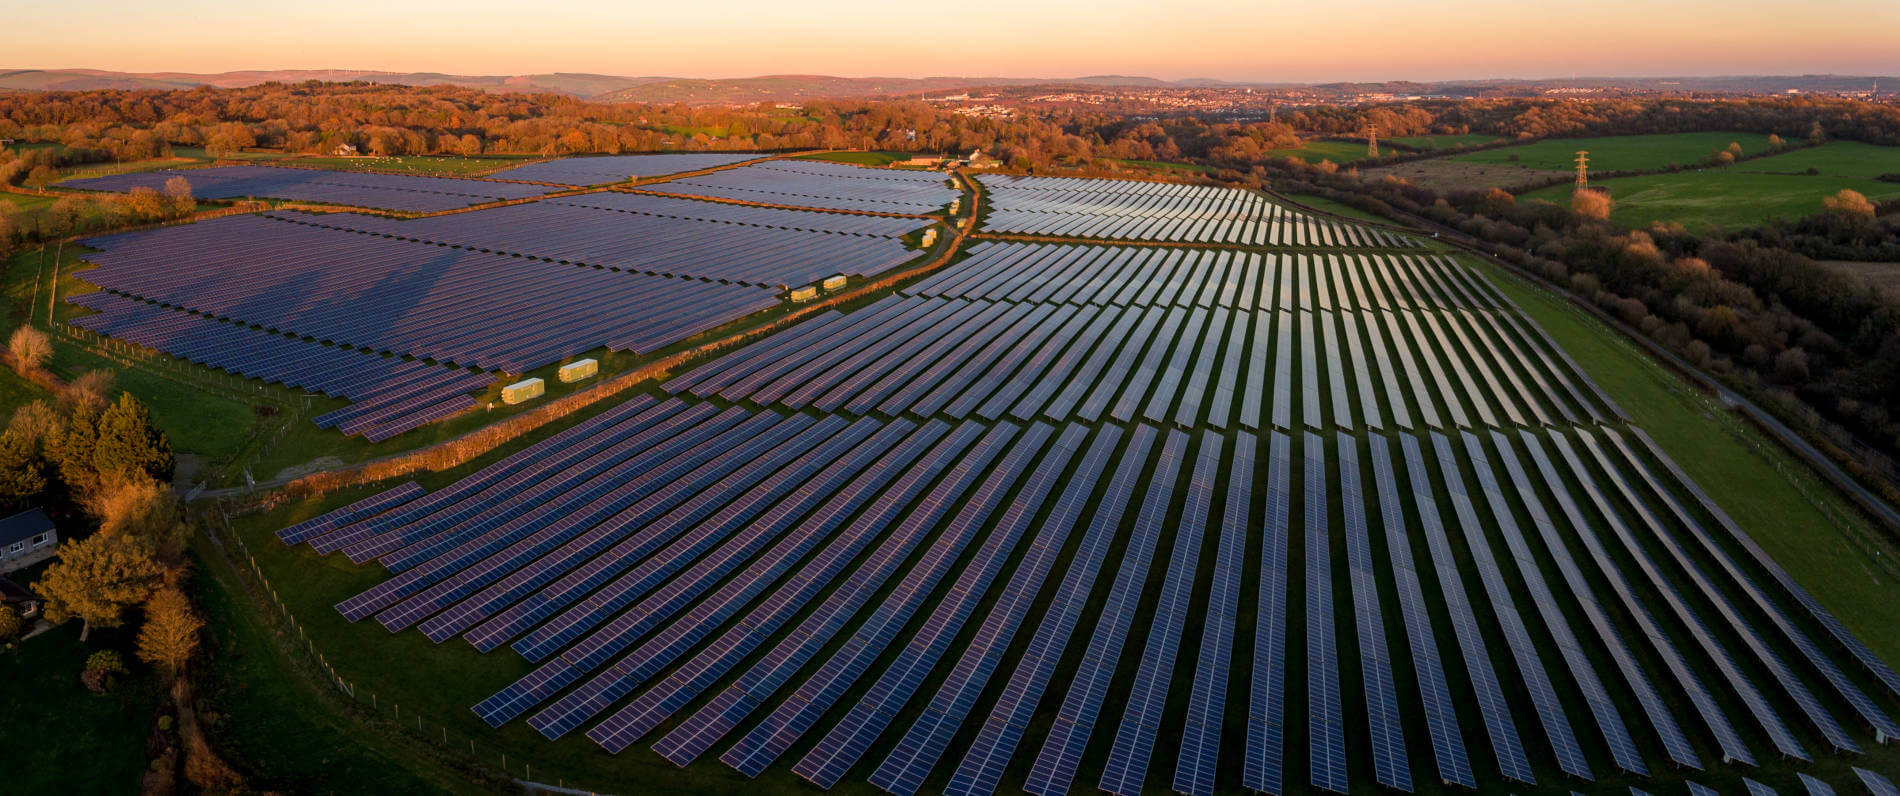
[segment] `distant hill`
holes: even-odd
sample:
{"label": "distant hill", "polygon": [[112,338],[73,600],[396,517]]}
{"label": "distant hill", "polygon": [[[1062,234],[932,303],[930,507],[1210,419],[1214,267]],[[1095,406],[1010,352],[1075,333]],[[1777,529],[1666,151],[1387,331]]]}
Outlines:
{"label": "distant hill", "polygon": [[1303,89],[1334,96],[1385,93],[1401,96],[1533,95],[1559,89],[1593,89],[1646,92],[1742,94],[1866,91],[1878,82],[1900,89],[1900,77],[1821,75],[1792,76],[1503,78],[1429,82],[1408,81],[1307,83],[1227,81],[1211,77],[1170,81],[1144,76],[1100,75],[1065,78],[941,76],[917,78],[863,77],[788,74],[729,79],[558,73],[522,75],[457,75],[443,73],[321,69],[299,70],[249,70],[207,74],[176,72],[129,73],[90,69],[0,70],[0,91],[40,91],[118,89],[182,89],[205,85],[236,89],[266,82],[353,81],[406,85],[452,85],[494,92],[552,93],[610,102],[688,103],[704,105],[802,101],[823,98],[903,97],[992,88],[1039,86],[1078,88],[1218,88]]}
{"label": "distant hill", "polygon": [[850,98],[919,95],[993,86],[1064,85],[1157,87],[1173,85],[1165,81],[1147,77],[1095,76],[1069,79],[943,76],[919,78],[897,78],[885,77],[851,78],[816,75],[771,75],[758,77],[733,79],[677,79],[651,82],[601,95],[597,99],[610,102],[679,102],[697,104],[736,104],[754,102],[794,101],[823,98]]}
{"label": "distant hill", "polygon": [[48,91],[114,89],[186,89],[204,85],[226,88],[246,87],[268,82],[300,82],[312,80],[339,82],[359,81],[403,85],[451,85],[497,92],[556,93],[579,97],[593,97],[647,83],[673,79],[664,76],[632,77],[574,73],[524,75],[472,76],[440,73],[406,73],[360,70],[249,70],[207,74],[175,72],[127,73],[85,69],[61,69],[53,70],[0,70],[0,90]]}

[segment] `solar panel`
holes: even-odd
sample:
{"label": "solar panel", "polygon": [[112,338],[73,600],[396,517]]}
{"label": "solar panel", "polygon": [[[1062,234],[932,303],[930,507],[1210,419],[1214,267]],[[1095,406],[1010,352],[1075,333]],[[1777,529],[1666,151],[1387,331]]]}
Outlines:
{"label": "solar panel", "polygon": [[1420,577],[1413,558],[1411,537],[1405,526],[1403,508],[1388,440],[1375,435],[1368,438],[1388,552],[1429,733],[1431,737],[1435,762],[1441,782],[1475,788],[1475,780],[1458,726],[1456,711],[1434,636]]}
{"label": "solar panel", "polygon": [[1593,775],[1524,621],[1483,530],[1483,525],[1464,483],[1455,449],[1448,438],[1433,431],[1430,436],[1443,482],[1452,504],[1457,522],[1452,524],[1460,533],[1480,576],[1480,581],[1493,613],[1503,633],[1522,681],[1530,696],[1560,769],[1566,773],[1587,781],[1593,779]]}
{"label": "solar panel", "polygon": [[1307,686],[1310,783],[1318,788],[1344,794],[1348,791],[1343,714],[1333,616],[1329,520],[1327,514],[1327,471],[1323,437],[1308,432],[1304,438],[1304,500],[1302,505],[1306,590]]}
{"label": "solar panel", "polygon": [[[1753,764],[1753,758],[1728,720],[1726,715],[1659,626],[1645,603],[1637,599],[1636,592],[1613,561],[1565,487],[1561,472],[1557,470],[1535,435],[1528,431],[1520,431],[1520,439],[1573,530],[1576,539],[1584,545],[1602,576],[1659,655],[1716,739],[1725,759]],[[1577,476],[1594,502],[1601,499],[1585,472]],[[1666,732],[1663,736],[1667,743],[1672,737]],[[1657,712],[1651,711],[1653,721]]]}
{"label": "solar panel", "polygon": [[1229,477],[1224,495],[1219,540],[1208,601],[1201,619],[1202,637],[1174,781],[1175,791],[1193,796],[1207,796],[1214,791],[1227,695],[1227,686],[1233,650],[1233,636],[1239,616],[1239,594],[1244,571],[1249,519],[1252,513],[1251,491],[1256,469],[1254,436],[1237,435],[1228,464]]}
{"label": "solar panel", "polygon": [[[1628,471],[1637,474],[1679,522],[1763,614],[1768,618],[1835,690],[1876,732],[1878,738],[1900,738],[1900,727],[1856,685],[1834,663],[1754,581],[1660,481],[1623,438],[1612,430],[1604,429],[1604,436],[1621,455]],[[1860,751],[1818,701],[1751,628],[1740,634],[1837,750]],[[1699,570],[1690,570],[1701,590],[1719,606],[1733,625],[1740,617]],[[1684,556],[1671,538],[1668,549],[1680,562]],[[1586,443],[1597,456],[1604,456],[1600,447],[1586,437]]]}
{"label": "solar panel", "polygon": [[[1662,597],[1664,602],[1685,626],[1691,629],[1690,636],[1715,664],[1717,670],[1737,694],[1783,755],[1808,760],[1806,752],[1751,680],[1742,672],[1725,645],[1716,638],[1704,619],[1685,600],[1675,583],[1662,574],[1658,562],[1638,542],[1628,524],[1611,514],[1606,496],[1593,480],[1585,480],[1587,493],[1606,517],[1611,530]],[[1650,531],[1652,536],[1669,548],[1675,547],[1646,505],[1635,496],[1623,475],[1615,469],[1609,469],[1607,480]],[[1586,468],[1566,437],[1554,434],[1550,440],[1574,472],[1582,478]],[[1606,461],[1591,436],[1581,434],[1584,446],[1601,465]],[[1688,568],[1691,582],[1701,580],[1699,569]],[[1737,622],[1730,625],[1740,633],[1748,630]]]}
{"label": "solar panel", "polygon": [[1113,542],[1125,511],[1145,473],[1148,456],[1159,433],[1151,426],[1135,425],[1114,474],[1090,517],[1089,526],[1071,559],[1061,586],[1044,616],[1026,653],[1019,661],[1001,696],[948,784],[945,792],[958,796],[974,796],[993,792],[1029,723],[1077,624],[1081,620],[1102,562]]}
{"label": "solar panel", "polygon": [[1282,793],[1285,695],[1285,649],[1288,578],[1288,541],[1291,495],[1291,439],[1283,433],[1273,432],[1269,440],[1269,462],[1258,599],[1246,751],[1243,769],[1243,785],[1251,790]]}
{"label": "solar panel", "polygon": [[1337,438],[1340,497],[1351,591],[1374,769],[1374,779],[1385,787],[1408,792],[1412,789],[1410,765],[1403,734],[1402,720],[1386,641],[1377,579],[1366,518],[1369,499],[1361,484],[1361,466],[1357,442],[1344,436]]}
{"label": "solar panel", "polygon": [[1437,509],[1436,499],[1421,448],[1414,437],[1402,436],[1400,440],[1416,508],[1433,561],[1445,607],[1450,617],[1477,703],[1501,771],[1507,778],[1527,784],[1535,784],[1535,779],[1482,637],[1451,547]]}
{"label": "solar panel", "polygon": [[1031,770],[1023,789],[1041,796],[1057,796],[1067,792],[1093,727],[1140,601],[1141,591],[1159,536],[1165,523],[1168,505],[1190,438],[1179,430],[1169,431],[1137,515],[1113,589],[1099,613],[1100,619],[1080,667],[1072,677],[1070,688]]}
{"label": "solar panel", "polygon": [[[924,710],[869,780],[890,793],[909,794],[918,791],[996,669],[1000,666],[1014,636],[1076,523],[1081,520],[1096,482],[1112,458],[1122,434],[1112,426],[1101,429],[1038,530],[1011,579],[953,669]],[[1033,512],[1016,513],[1014,504],[1011,513],[1026,522]],[[991,737],[987,743],[992,749],[999,739]],[[1064,450],[1065,440],[1058,440],[1057,450]],[[1028,506],[1020,496],[1015,505]]]}
{"label": "solar panel", "polygon": [[1222,438],[1215,432],[1203,431],[1188,487],[1184,507],[1174,522],[1174,543],[1162,589],[1148,624],[1148,631],[1140,665],[1099,784],[1100,789],[1125,796],[1136,796],[1141,792],[1155,738],[1165,709],[1181,634],[1188,620],[1200,550],[1222,463]]}
{"label": "solar panel", "polygon": [[[1540,619],[1558,647],[1573,685],[1589,707],[1616,765],[1632,773],[1647,774],[1648,770],[1612,699],[1571,628],[1556,597],[1542,575],[1539,563],[1519,527],[1479,437],[1468,433],[1464,437],[1466,454],[1491,511],[1491,515],[1532,598]],[[1549,525],[1541,505],[1530,509],[1534,522]],[[1451,461],[1450,453],[1440,450],[1441,461]],[[1546,679],[1541,688],[1548,690],[1551,686]],[[1494,561],[1489,568],[1499,569]]]}
{"label": "solar panel", "polygon": [[1825,782],[1805,773],[1797,773],[1797,778],[1810,796],[1835,796],[1835,790]]}
{"label": "solar panel", "polygon": [[[975,554],[919,630],[867,692],[792,770],[802,777],[825,788],[834,786],[888,727],[944,655],[1021,540],[1057,483],[1068,476],[1068,467],[1089,433],[1086,427],[1072,424],[1065,429],[1027,477]],[[981,524],[969,507],[945,532]],[[900,591],[921,578],[922,569],[913,569]],[[932,561],[947,569],[957,556],[946,555]],[[1038,531],[1037,549],[1047,551],[1047,538]],[[1031,433],[1018,443],[1027,448],[1038,442]],[[1010,459],[1001,466],[1011,469],[1019,459]],[[908,590],[913,594],[926,591],[921,587]]]}
{"label": "solar panel", "polygon": [[1891,780],[1882,775],[1861,767],[1853,767],[1853,771],[1857,777],[1874,796],[1900,796],[1900,791]]}

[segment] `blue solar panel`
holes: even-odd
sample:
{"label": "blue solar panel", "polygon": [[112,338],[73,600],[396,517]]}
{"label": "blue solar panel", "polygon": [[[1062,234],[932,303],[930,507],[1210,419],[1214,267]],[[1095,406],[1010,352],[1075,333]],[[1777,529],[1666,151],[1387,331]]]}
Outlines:
{"label": "blue solar panel", "polygon": [[1776,796],[1775,790],[1752,779],[1744,778],[1743,782],[1748,792],[1749,796]]}
{"label": "blue solar panel", "polygon": [[1222,438],[1214,431],[1204,431],[1182,511],[1174,523],[1175,541],[1162,589],[1150,619],[1142,659],[1099,784],[1100,789],[1125,796],[1140,794],[1169,691],[1181,633],[1188,621],[1200,550],[1222,463]]}
{"label": "blue solar panel", "polygon": [[1433,431],[1430,435],[1438,465],[1457,520],[1452,526],[1458,529],[1479,572],[1480,582],[1534,707],[1560,769],[1566,773],[1587,781],[1594,776],[1578,742],[1549,676],[1483,530],[1483,526],[1460,472],[1456,451],[1448,437]]}
{"label": "blue solar panel", "polygon": [[[1016,631],[1028,613],[1044,579],[1061,552],[1073,527],[1082,517],[1097,480],[1113,456],[1122,434],[1112,426],[1102,428],[1075,470],[1068,475],[1068,484],[1039,528],[1010,581],[962,655],[929,704],[870,778],[870,782],[891,793],[911,794],[919,790],[1007,652]],[[999,526],[999,530],[1017,514],[1015,505]],[[991,737],[988,744],[992,749],[998,739]],[[1027,522],[1032,516],[1026,512],[1021,520]],[[1020,496],[1016,505],[1027,505]]]}
{"label": "blue solar panel", "polygon": [[779,304],[776,289],[612,271],[321,228],[260,215],[241,215],[90,240],[99,251],[86,257],[100,267],[84,272],[85,280],[111,291],[281,333],[367,350],[515,373],[524,372],[602,347],[646,353]]}
{"label": "blue solar panel", "polygon": [[[1754,581],[1688,512],[1617,433],[1605,428],[1604,434],[1623,458],[1629,472],[1636,473],[1704,549],[1808,661],[1881,737],[1900,738],[1900,727],[1869,699]],[[1837,750],[1859,752],[1858,747],[1818,701],[1755,632],[1743,622],[1739,634]],[[1685,564],[1703,594],[1713,600],[1733,626],[1741,621],[1737,611],[1699,569]],[[1672,539],[1666,539],[1670,551],[1680,563],[1686,558]],[[1601,447],[1586,436],[1586,445],[1599,457],[1605,456]]]}
{"label": "blue solar panel", "polygon": [[1836,796],[1836,791],[1825,782],[1805,773],[1798,773],[1796,777],[1810,796]]}
{"label": "blue solar panel", "polygon": [[[817,721],[852,687],[906,624],[969,545],[1054,432],[1048,425],[1033,424],[1024,432],[945,527],[917,564],[908,571],[888,598],[873,611],[819,672],[806,679],[782,705],[720,756],[722,760],[748,776],[756,777]],[[903,527],[917,530],[888,535],[878,549],[806,623],[805,628],[828,613],[841,619],[853,615],[909,557],[910,551],[936,523],[935,502],[926,501],[923,511],[908,516]],[[821,740],[813,751],[821,759],[846,757],[833,744],[868,744],[868,740],[830,737]],[[837,780],[843,771],[819,773],[809,766],[798,772],[809,778]],[[1009,442],[1014,429],[999,425],[989,439]],[[675,763],[684,763],[664,740],[656,748]],[[809,639],[822,643],[830,633],[810,632]],[[750,693],[761,700],[766,692],[762,689]],[[815,643],[802,646],[816,654]],[[1014,538],[999,540],[1013,546]]]}
{"label": "blue solar panel", "polygon": [[1358,444],[1344,435],[1338,439],[1340,496],[1362,677],[1365,695],[1375,780],[1386,787],[1409,792],[1412,788],[1409,758],[1406,749],[1389,648],[1386,643],[1383,618],[1367,520],[1369,496],[1362,487]]}
{"label": "blue solar panel", "polygon": [[[1573,685],[1588,705],[1617,765],[1627,771],[1647,775],[1647,767],[1610,695],[1570,627],[1559,602],[1544,579],[1539,564],[1519,527],[1478,437],[1467,433],[1464,437],[1466,453],[1512,559],[1532,596],[1539,617],[1559,648]],[[1531,510],[1534,521],[1548,525],[1548,519],[1540,505]],[[1451,461],[1450,455],[1441,449],[1441,461]]]}
{"label": "blue solar panel", "polygon": [[1288,583],[1288,538],[1291,497],[1291,439],[1276,431],[1270,436],[1268,479],[1261,560],[1246,753],[1243,768],[1243,785],[1251,790],[1282,793],[1284,741],[1286,612]]}
{"label": "blue solar panel", "polygon": [[1430,475],[1416,437],[1402,436],[1400,440],[1413,495],[1413,499],[1432,558],[1444,603],[1450,617],[1477,703],[1501,771],[1508,778],[1527,784],[1535,784],[1535,780],[1479,628],[1437,508]]}
{"label": "blue solar panel", "polygon": [[1314,787],[1342,794],[1348,792],[1342,699],[1339,685],[1338,658],[1334,630],[1330,545],[1331,534],[1327,508],[1327,472],[1324,438],[1309,432],[1304,437],[1304,501],[1302,505],[1306,590],[1307,686],[1310,781]]}
{"label": "blue solar panel", "polygon": [[1210,796],[1215,786],[1235,628],[1239,613],[1239,594],[1245,566],[1248,524],[1252,511],[1251,490],[1256,468],[1254,436],[1237,435],[1229,462],[1229,479],[1224,497],[1219,541],[1208,602],[1201,619],[1202,637],[1174,781],[1174,790],[1192,796]]}
{"label": "blue solar panel", "polygon": [[1178,430],[1170,431],[1154,468],[1119,570],[1091,642],[1024,787],[1039,796],[1058,796],[1068,791],[1089,738],[1140,601],[1141,593],[1159,536],[1166,521],[1168,505],[1190,438]]}
{"label": "blue solar panel", "polygon": [[[1014,430],[1000,425],[978,441],[978,429],[958,427],[916,467],[907,463],[918,454],[907,450],[886,469],[884,462],[795,526],[798,534],[749,567],[771,575],[733,580],[646,645],[626,656],[599,680],[602,688],[621,696],[658,674],[726,619],[740,611],[858,509],[866,509],[790,579],[701,654],[588,732],[589,737],[614,753],[626,748],[769,639],[770,632],[790,621],[882,533],[947,470],[955,474],[931,490],[927,507],[890,531],[885,545],[907,549],[917,541],[920,530],[974,483],[976,473],[993,461]],[[727,693],[757,703],[792,675],[865,599],[856,591],[846,590],[812,616],[774,654],[748,672]],[[686,756],[676,746],[712,727],[719,733],[703,738],[706,745],[732,728],[707,711],[723,703],[717,700],[662,741],[681,763],[705,749],[701,744]],[[530,720],[555,728],[572,728],[597,710],[572,699],[556,704]],[[870,565],[891,566],[886,556],[873,559]],[[735,724],[744,712],[729,712],[729,720]],[[958,455],[972,444],[977,445],[966,457]]]}
{"label": "blue solar panel", "polygon": [[1732,540],[1745,551],[1756,564],[1772,578],[1846,649],[1896,695],[1900,695],[1900,677],[1803,588],[1744,531],[1664,454],[1640,428],[1630,427],[1630,432],[1665,468],[1674,478],[1727,532]]}
{"label": "blue solar panel", "polygon": [[1148,456],[1159,433],[1152,426],[1136,425],[1105,492],[1090,516],[1089,526],[1072,558],[1060,589],[1041,622],[1025,656],[1021,658],[1001,696],[945,790],[956,796],[974,796],[993,792],[1024,733],[1084,611],[1104,557],[1113,542],[1127,506],[1145,472]]}
{"label": "blue solar panel", "polygon": [[[1752,756],[1698,676],[1694,673],[1623,575],[1564,486],[1562,474],[1554,465],[1535,435],[1528,431],[1521,431],[1520,438],[1568,521],[1577,540],[1585,546],[1601,574],[1669,669],[1721,747],[1724,759],[1753,764]],[[1592,501],[1602,501],[1587,473],[1577,473]],[[1671,735],[1664,733],[1666,743]],[[1652,721],[1657,714],[1651,711]]]}
{"label": "blue solar panel", "polygon": [[[1038,514],[1057,482],[1066,479],[1068,467],[1088,434],[1086,426],[1069,425],[1027,478],[983,543],[920,629],[870,689],[792,770],[822,788],[834,786],[886,729],[944,655]],[[1029,554],[1048,550],[1046,537],[1040,533]],[[928,765],[914,777],[919,781],[928,773]],[[945,741],[956,725],[946,726]],[[949,527],[962,527],[961,517]]]}
{"label": "blue solar panel", "polygon": [[1891,780],[1882,775],[1861,767],[1854,767],[1853,772],[1873,796],[1900,796],[1900,791]]}
{"label": "blue solar panel", "polygon": [[[808,512],[816,513],[756,562],[757,577],[730,584],[689,613],[687,619],[707,628],[734,614],[855,510],[900,474],[950,431],[946,424],[928,423],[912,432],[906,421],[895,421],[850,455],[825,469],[748,526],[747,530],[570,650],[477,706],[476,712],[494,726],[527,712],[549,696],[535,689],[542,682],[570,685],[612,656],[632,647],[645,633],[712,588],[729,570],[750,559],[751,551],[777,538]],[[977,438],[979,429],[967,426],[936,449],[917,474],[918,480],[940,471],[955,454]],[[640,684],[630,681],[635,672],[615,666],[582,689],[625,693]],[[622,660],[670,664],[672,659],[661,659],[678,638],[662,636],[649,641],[645,649]],[[570,727],[604,709],[605,705],[576,706]],[[549,651],[567,643],[558,637],[540,639]],[[537,641],[532,633],[523,642]]]}
{"label": "blue solar panel", "polygon": [[490,174],[491,178],[583,186],[626,181],[634,177],[648,177],[700,170],[752,160],[763,156],[749,153],[667,153],[569,157],[518,166]]}
{"label": "blue solar panel", "polygon": [[508,199],[528,198],[551,192],[549,187],[497,181],[246,165],[180,170],[165,170],[130,173],[67,181],[62,187],[125,192],[138,188],[163,189],[170,179],[184,177],[195,197],[217,199],[261,197],[420,212],[435,212]]}
{"label": "blue solar panel", "polygon": [[[1807,754],[1777,713],[1738,665],[1724,644],[1717,639],[1703,618],[1686,601],[1677,586],[1663,574],[1657,561],[1638,541],[1629,525],[1612,513],[1607,498],[1594,479],[1587,477],[1585,465],[1565,436],[1553,435],[1550,440],[1571,469],[1586,486],[1586,493],[1605,517],[1612,532],[1662,597],[1664,602],[1690,631],[1689,635],[1715,664],[1717,670],[1739,696],[1782,754],[1806,760]],[[1670,540],[1646,505],[1636,498],[1622,474],[1612,468],[1608,473],[1608,482],[1644,522],[1652,537],[1669,545]],[[1586,447],[1600,463],[1604,461],[1593,437],[1582,435]],[[1691,580],[1699,580],[1699,570],[1688,569]],[[1746,628],[1732,625],[1738,632]]]}
{"label": "blue solar panel", "polygon": [[1440,781],[1474,788],[1476,784],[1458,726],[1458,720],[1433,632],[1420,577],[1413,558],[1411,537],[1405,526],[1402,502],[1388,442],[1383,437],[1371,436],[1369,440],[1376,485],[1388,552],[1400,601],[1401,610]]}

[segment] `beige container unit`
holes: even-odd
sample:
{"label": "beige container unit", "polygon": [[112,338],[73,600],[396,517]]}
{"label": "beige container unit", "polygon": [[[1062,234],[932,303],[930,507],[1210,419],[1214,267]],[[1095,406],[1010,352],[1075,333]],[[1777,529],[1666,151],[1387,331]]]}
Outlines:
{"label": "beige container unit", "polygon": [[959,212],[961,201],[960,197],[951,201],[948,207],[949,214],[954,215]]}
{"label": "beige container unit", "polygon": [[562,366],[558,371],[558,379],[564,383],[570,383],[593,377],[598,371],[598,364],[595,359],[589,358],[576,361]]}
{"label": "beige container unit", "polygon": [[925,230],[920,244],[921,248],[928,248],[934,245],[937,237],[937,229],[933,227]]}
{"label": "beige container unit", "polygon": [[847,276],[840,274],[825,279],[821,284],[822,289],[828,292],[836,291],[845,288],[847,281]]}
{"label": "beige container unit", "polygon": [[815,286],[806,286],[792,290],[789,295],[789,300],[796,303],[801,303],[810,301],[818,297],[818,288]]}
{"label": "beige container unit", "polygon": [[545,391],[545,383],[540,377],[526,379],[506,386],[502,390],[503,402],[510,405],[518,404],[543,395]]}

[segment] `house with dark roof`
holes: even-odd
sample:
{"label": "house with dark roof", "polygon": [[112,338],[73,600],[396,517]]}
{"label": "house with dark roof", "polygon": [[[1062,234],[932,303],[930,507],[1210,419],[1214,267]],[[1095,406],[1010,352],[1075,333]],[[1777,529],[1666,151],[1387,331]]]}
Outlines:
{"label": "house with dark roof", "polygon": [[43,561],[51,557],[57,549],[58,541],[57,531],[51,519],[40,508],[32,508],[0,520],[0,573],[9,572]]}
{"label": "house with dark roof", "polygon": [[39,597],[29,590],[15,583],[4,576],[0,576],[0,604],[12,606],[20,618],[29,622],[39,617],[42,603]]}

